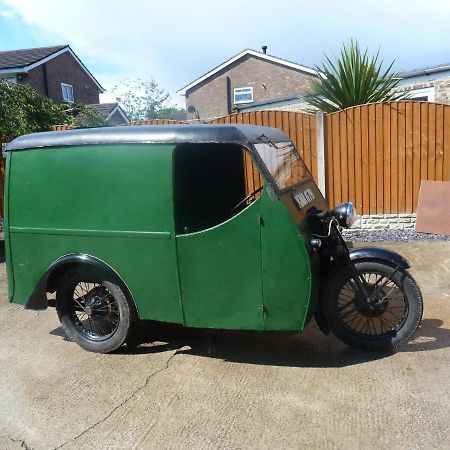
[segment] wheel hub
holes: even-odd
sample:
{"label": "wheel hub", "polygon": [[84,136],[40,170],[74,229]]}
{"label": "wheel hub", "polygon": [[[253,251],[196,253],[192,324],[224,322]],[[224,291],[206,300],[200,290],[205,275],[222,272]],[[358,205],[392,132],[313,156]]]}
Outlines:
{"label": "wheel hub", "polygon": [[356,302],[356,308],[358,312],[368,317],[376,317],[382,315],[386,310],[388,306],[389,302],[384,293],[383,289],[379,290],[376,285],[367,286],[370,294],[368,298],[364,299],[364,301],[360,300]]}

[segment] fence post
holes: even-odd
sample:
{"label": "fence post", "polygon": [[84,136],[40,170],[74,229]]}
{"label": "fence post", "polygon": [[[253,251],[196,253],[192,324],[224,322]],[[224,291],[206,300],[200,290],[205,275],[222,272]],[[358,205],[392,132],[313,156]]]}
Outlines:
{"label": "fence post", "polygon": [[318,185],[319,189],[325,198],[326,192],[326,183],[325,160],[325,121],[325,117],[323,111],[317,111],[316,114],[317,145],[317,158],[318,180]]}

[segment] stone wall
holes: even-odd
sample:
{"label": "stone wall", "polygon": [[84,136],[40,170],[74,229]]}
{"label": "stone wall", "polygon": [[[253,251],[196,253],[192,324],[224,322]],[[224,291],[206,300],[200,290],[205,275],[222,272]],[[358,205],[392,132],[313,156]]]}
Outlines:
{"label": "stone wall", "polygon": [[415,229],[416,214],[380,214],[378,215],[362,215],[357,217],[355,222],[351,229],[372,230],[394,230]]}
{"label": "stone wall", "polygon": [[421,89],[434,88],[434,102],[441,103],[450,104],[450,76],[445,78],[437,79],[426,81],[422,81],[414,83],[409,84],[405,84],[401,86],[396,90],[400,91],[407,91]]}

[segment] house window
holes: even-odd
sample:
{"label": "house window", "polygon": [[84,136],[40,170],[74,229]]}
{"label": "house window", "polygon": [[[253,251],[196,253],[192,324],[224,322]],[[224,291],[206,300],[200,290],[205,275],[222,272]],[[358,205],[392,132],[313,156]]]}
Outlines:
{"label": "house window", "polygon": [[17,80],[15,75],[11,76],[0,76],[0,81],[8,81],[12,83],[17,83]]}
{"label": "house window", "polygon": [[235,88],[234,91],[234,102],[235,104],[244,103],[249,103],[253,102],[253,88],[251,87],[244,87],[240,88]]}
{"label": "house window", "polygon": [[63,100],[70,103],[74,103],[74,99],[73,86],[68,84],[62,83],[61,82],[62,94]]}
{"label": "house window", "polygon": [[416,89],[414,89],[408,92],[408,96],[410,100],[419,101],[426,101],[433,102],[435,99],[434,90],[433,86],[432,88]]}

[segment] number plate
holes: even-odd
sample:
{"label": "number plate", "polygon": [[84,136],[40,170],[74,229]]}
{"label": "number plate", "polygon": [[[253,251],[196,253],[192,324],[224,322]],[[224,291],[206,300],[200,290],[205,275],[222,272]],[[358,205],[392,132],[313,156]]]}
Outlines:
{"label": "number plate", "polygon": [[314,192],[309,188],[302,191],[297,192],[294,196],[294,200],[295,200],[300,210],[306,206],[315,200]]}

